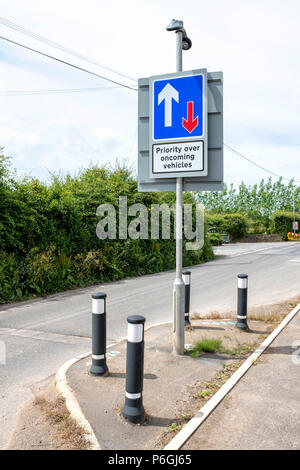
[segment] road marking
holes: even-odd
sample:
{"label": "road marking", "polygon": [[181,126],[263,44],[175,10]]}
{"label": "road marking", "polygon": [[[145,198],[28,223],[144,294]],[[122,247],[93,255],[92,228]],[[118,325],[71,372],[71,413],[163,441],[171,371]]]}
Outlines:
{"label": "road marking", "polygon": [[60,321],[61,322],[74,318],[83,314],[87,314],[87,315],[91,313],[91,309],[86,308],[82,308],[82,309],[77,311],[70,314],[61,314],[61,315],[54,318],[52,318],[48,320],[37,321],[32,323],[31,321],[28,325],[24,325],[30,327],[28,328],[44,327],[44,326],[59,322]]}
{"label": "road marking", "polygon": [[77,336],[57,334],[35,330],[17,329],[4,328],[0,328],[0,335],[13,336],[40,340],[50,342],[68,344],[80,344],[85,343],[90,344],[91,338]]}
{"label": "road marking", "polygon": [[300,259],[293,259],[289,260],[289,262],[293,262],[300,263]]}
{"label": "road marking", "polygon": [[278,248],[282,249],[286,249],[292,247],[290,246],[294,246],[297,242],[292,243],[294,244],[289,243],[285,246],[278,245],[262,248],[255,250],[244,251],[236,254],[226,254],[225,249],[224,251],[216,249],[215,252],[216,256],[225,256],[229,258],[233,258],[245,255],[259,252],[269,250]]}

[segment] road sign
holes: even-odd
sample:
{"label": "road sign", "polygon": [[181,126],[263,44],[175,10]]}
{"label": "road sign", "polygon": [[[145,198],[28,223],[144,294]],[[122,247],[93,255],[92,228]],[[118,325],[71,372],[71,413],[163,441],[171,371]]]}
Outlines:
{"label": "road sign", "polygon": [[150,124],[151,130],[149,146],[152,150],[152,157],[149,162],[149,169],[150,177],[163,178],[198,176],[207,176],[207,114],[206,110],[207,96],[207,71],[203,69],[196,72],[178,72],[174,74],[150,77],[150,97],[151,103]]}
{"label": "road sign", "polygon": [[294,231],[298,231],[298,223],[299,222],[295,221],[293,223],[293,229]]}
{"label": "road sign", "polygon": [[[138,177],[139,191],[144,192],[167,191],[175,191],[176,183],[176,177],[183,176],[183,190],[188,191],[194,191],[223,190],[223,76],[221,72],[206,73],[206,69],[177,73],[141,79],[139,81],[138,124]],[[203,107],[204,116],[200,111]]]}
{"label": "road sign", "polygon": [[204,110],[205,102],[204,97],[206,84],[203,73],[201,74],[153,81],[153,100],[152,104],[153,108],[152,112],[153,118],[153,141],[164,140],[168,141],[183,138],[186,140],[190,140],[196,137],[202,138],[204,134],[204,120],[205,114]]}

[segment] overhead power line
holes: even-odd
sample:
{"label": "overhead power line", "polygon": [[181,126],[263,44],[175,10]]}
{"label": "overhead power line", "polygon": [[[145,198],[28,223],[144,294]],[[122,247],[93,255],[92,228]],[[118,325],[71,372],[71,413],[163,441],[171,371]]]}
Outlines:
{"label": "overhead power line", "polygon": [[92,92],[106,90],[112,90],[121,87],[118,85],[114,86],[100,87],[80,88],[58,89],[47,89],[25,90],[12,90],[0,91],[0,96],[25,96],[29,95],[30,96],[37,95],[60,94],[71,93],[88,92]]}
{"label": "overhead power line", "polygon": [[[71,63],[42,52],[30,47],[2,36],[0,36],[1,39],[25,49],[43,56],[69,66],[73,68],[87,73],[117,85],[116,87],[106,87],[111,88],[124,87],[136,91],[138,90],[132,86],[126,85],[93,72],[81,67],[75,65]],[[23,31],[19,31],[36,38],[37,39],[70,54],[88,61],[89,62],[115,72],[124,77],[132,79],[133,81],[137,81],[137,80],[115,71],[99,64],[86,57],[38,35],[0,17],[0,23],[18,30],[25,30]],[[41,94],[64,93],[69,93],[83,91],[94,91],[104,89],[103,87],[95,87],[97,88],[75,89],[40,90],[28,90],[0,92],[0,96],[32,95]],[[223,144],[231,152],[271,175],[289,181],[293,178],[284,177],[270,170],[255,162],[230,146],[225,143]],[[297,183],[300,183],[300,180],[293,180]]]}
{"label": "overhead power line", "polygon": [[0,36],[0,40],[1,39],[13,44],[40,55],[51,59],[73,68],[87,73],[107,81],[135,91],[136,91],[136,88],[131,87],[133,86],[126,85],[93,72],[86,69],[82,67],[77,66],[71,63],[55,57],[51,55],[42,52],[25,45],[12,40],[2,36]]}
{"label": "overhead power line", "polygon": [[[259,168],[264,171],[278,178],[281,178],[285,180],[289,181],[293,178],[290,178],[284,177],[280,175],[269,170],[255,162],[241,153],[224,143],[224,146],[233,153]],[[300,183],[300,181],[294,180],[296,183]]]}
{"label": "overhead power line", "polygon": [[18,25],[4,18],[0,17],[0,23],[7,27],[30,37],[70,55],[102,68],[113,73],[128,79],[134,82],[138,82],[136,79],[121,72],[115,69],[109,67],[101,63],[86,56],[55,42],[48,39],[21,26]]}

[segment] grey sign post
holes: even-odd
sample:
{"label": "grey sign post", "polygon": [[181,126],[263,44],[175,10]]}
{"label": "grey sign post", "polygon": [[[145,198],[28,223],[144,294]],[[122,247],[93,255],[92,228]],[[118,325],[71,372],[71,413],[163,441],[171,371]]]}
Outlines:
{"label": "grey sign post", "polygon": [[223,189],[223,77],[221,72],[209,73],[204,69],[182,72],[182,51],[191,48],[191,42],[184,29],[182,21],[172,20],[167,30],[176,32],[176,73],[152,77],[139,80],[138,123],[138,190],[144,192],[167,191],[176,191],[176,276],[173,288],[173,315],[174,348],[177,355],[184,355],[184,285],[182,277],[182,191],[214,191]]}
{"label": "grey sign post", "polygon": [[[184,321],[184,299],[185,288],[182,276],[182,206],[183,184],[183,177],[176,177],[176,275],[173,287],[173,320],[174,346],[176,354],[183,355],[185,342],[184,331],[185,322]],[[182,72],[182,62],[183,36],[187,37],[183,26],[183,22],[181,21],[172,20],[167,29],[169,31],[175,31],[176,35],[176,72]],[[186,49],[190,49],[191,45],[190,39],[186,44]],[[154,151],[153,149],[152,161],[154,161]],[[194,116],[192,114],[192,121],[194,120]],[[204,169],[204,165],[200,168]]]}
{"label": "grey sign post", "polygon": [[[183,355],[184,353],[184,346],[185,342],[184,337],[184,284],[182,276],[182,205],[183,183],[183,177],[177,177],[176,180],[176,277],[173,286],[173,317],[174,345],[176,354]],[[176,31],[176,72],[182,72],[182,49],[183,29],[183,25],[171,23],[167,29]]]}

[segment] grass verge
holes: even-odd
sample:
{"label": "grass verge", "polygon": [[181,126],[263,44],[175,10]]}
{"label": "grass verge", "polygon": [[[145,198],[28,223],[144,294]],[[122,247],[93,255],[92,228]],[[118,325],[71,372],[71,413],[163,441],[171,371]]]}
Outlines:
{"label": "grass verge", "polygon": [[211,339],[205,338],[199,341],[198,341],[194,344],[192,348],[186,351],[189,356],[194,357],[199,357],[201,354],[206,353],[213,353],[217,352],[221,353],[225,353],[226,350],[223,348],[221,339]]}
{"label": "grass verge", "polygon": [[186,354],[194,358],[196,358],[206,353],[218,353],[234,357],[250,352],[255,349],[256,343],[247,344],[239,343],[237,347],[230,349],[223,347],[222,340],[218,338],[216,339],[204,338],[194,344],[190,350],[186,350]]}
{"label": "grass verge", "polygon": [[39,407],[50,425],[55,427],[55,430],[61,440],[67,443],[67,448],[70,450],[88,450],[90,446],[88,441],[86,439],[84,429],[78,425],[74,419],[70,415],[70,413],[66,407],[64,398],[60,397],[56,397],[54,401],[49,401],[41,396],[37,396],[34,401],[34,405]]}
{"label": "grass verge", "polygon": [[[262,322],[275,325],[280,323],[284,318],[300,301],[300,297],[295,297],[290,300],[285,301],[272,304],[254,307],[249,307],[247,317],[249,321],[262,321]],[[230,319],[236,320],[236,312],[228,311],[230,312],[223,312],[214,311],[207,313],[195,312],[191,315],[191,319],[213,320],[217,320]]]}

